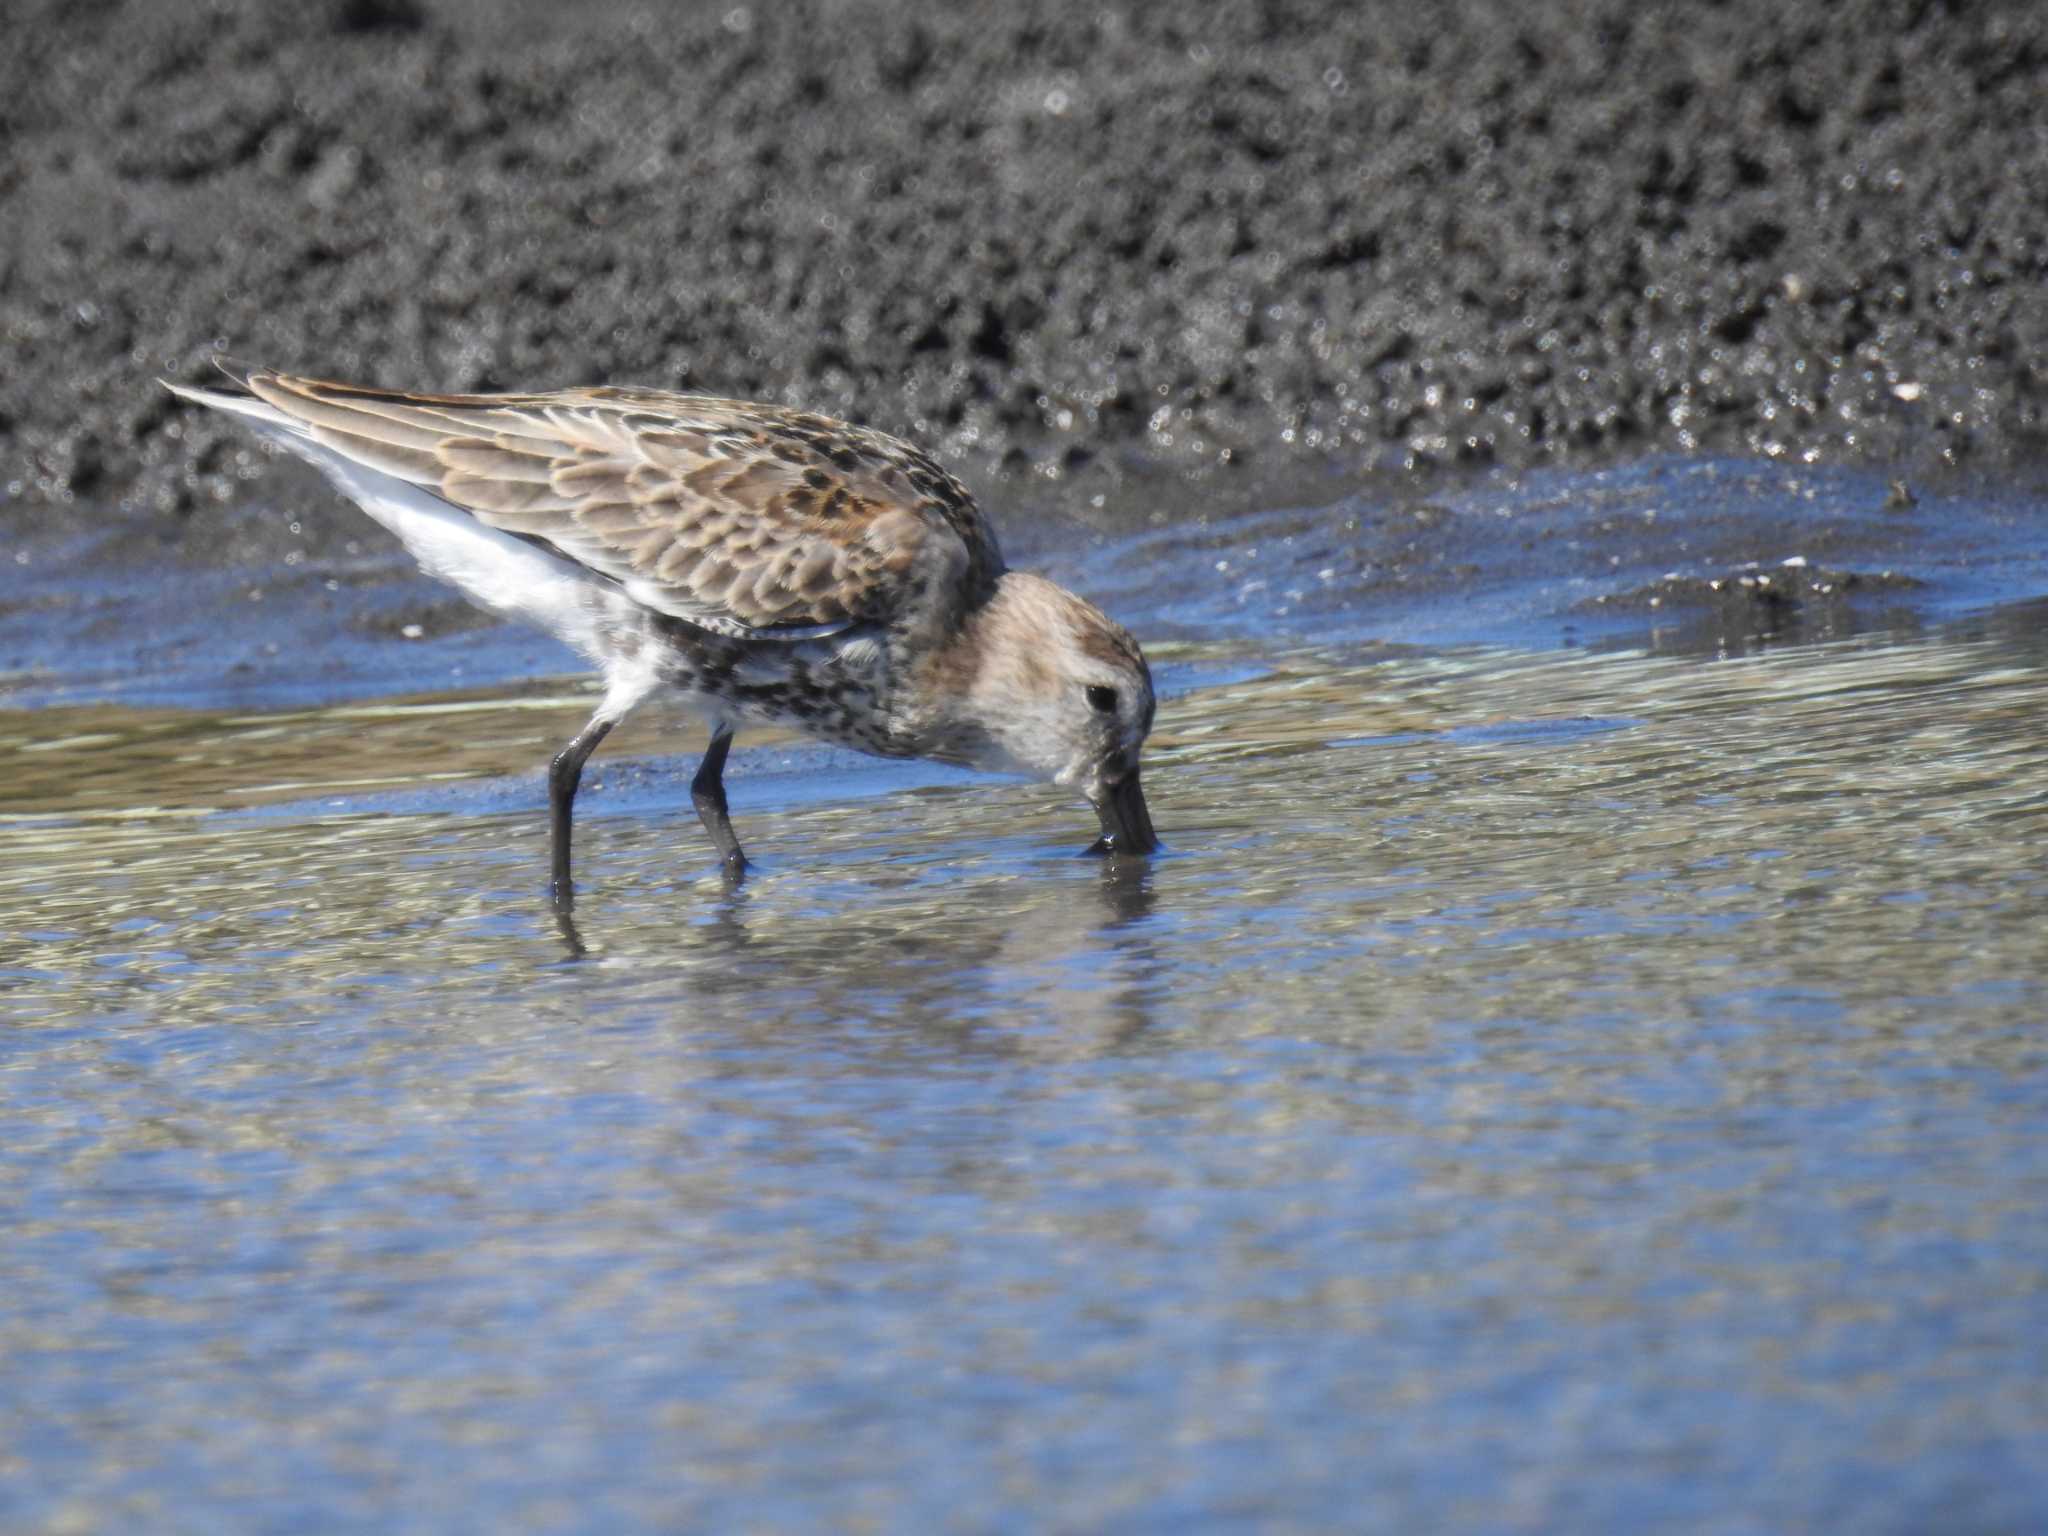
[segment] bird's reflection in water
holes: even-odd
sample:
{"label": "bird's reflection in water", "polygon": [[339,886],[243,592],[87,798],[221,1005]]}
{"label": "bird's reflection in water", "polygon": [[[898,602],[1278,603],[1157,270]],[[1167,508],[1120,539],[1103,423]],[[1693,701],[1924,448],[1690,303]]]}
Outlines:
{"label": "bird's reflection in water", "polygon": [[1104,931],[1126,924],[1138,922],[1151,914],[1157,902],[1154,863],[1148,859],[1111,858],[1102,860],[1098,892],[1106,919]]}
{"label": "bird's reflection in water", "polygon": [[550,904],[555,927],[564,949],[564,961],[572,963],[586,959],[589,951],[571,909],[559,904]]}
{"label": "bird's reflection in water", "polygon": [[1079,992],[1093,1006],[1083,1006],[1076,1017],[1083,1028],[1075,1040],[1091,1040],[1098,1049],[1111,1050],[1130,1046],[1156,1023],[1155,1006],[1167,996],[1167,963],[1147,922],[1158,908],[1157,867],[1153,860],[1106,859],[1096,884],[1100,917],[1086,937],[1094,939],[1098,983]]}
{"label": "bird's reflection in water", "polygon": [[[670,907],[657,930],[647,904],[586,901],[578,912],[551,910],[565,965],[618,956],[687,972],[692,996],[747,996],[750,1007],[768,1007],[778,993],[851,1016],[867,1013],[884,997],[894,1020],[956,1027],[962,1022],[1053,1023],[1064,1046],[1115,1047],[1151,1025],[1167,969],[1147,923],[1159,909],[1159,869],[1151,860],[1107,858],[1085,882],[1086,900],[1069,878],[1023,882],[890,885],[828,907],[793,908],[782,890],[728,883],[712,895],[700,884],[685,886],[675,898],[695,909],[686,916]],[[1022,902],[1002,898],[1022,890]]]}

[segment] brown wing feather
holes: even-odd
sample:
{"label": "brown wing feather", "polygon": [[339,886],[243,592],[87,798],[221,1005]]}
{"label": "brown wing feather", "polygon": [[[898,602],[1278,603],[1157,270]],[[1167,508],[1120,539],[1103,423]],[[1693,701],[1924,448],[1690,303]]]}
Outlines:
{"label": "brown wing feather", "polygon": [[676,617],[729,633],[892,619],[937,582],[958,586],[965,602],[979,600],[1003,569],[994,535],[960,482],[912,444],[824,417],[775,407],[647,390],[604,388],[518,396],[433,396],[385,392],[250,369],[239,377],[252,394],[304,424],[318,442],[425,487],[495,528],[544,541],[584,565],[625,584],[636,598]]}

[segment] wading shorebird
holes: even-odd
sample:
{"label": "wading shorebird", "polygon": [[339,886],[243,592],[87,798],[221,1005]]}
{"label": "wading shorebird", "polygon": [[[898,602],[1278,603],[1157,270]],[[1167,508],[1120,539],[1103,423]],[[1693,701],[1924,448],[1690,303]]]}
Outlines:
{"label": "wading shorebird", "polygon": [[963,485],[915,445],[876,431],[782,407],[613,386],[506,396],[425,395],[358,387],[221,363],[230,385],[204,388],[164,382],[178,396],[232,413],[314,465],[436,575],[488,610],[539,624],[600,668],[605,690],[592,720],[551,760],[552,898],[565,910],[571,903],[571,808],[586,760],[615,724],[659,689],[676,689],[710,726],[710,743],[690,787],[693,804],[732,879],[747,865],[730,820],[721,776],[736,728],[753,722],[786,725],[863,752],[1020,773],[1082,791],[1102,828],[1090,852],[1143,855],[1158,846],[1140,785],[1139,756],[1156,708],[1148,666],[1134,638],[1092,604],[1040,576],[1006,570],[993,531]]}

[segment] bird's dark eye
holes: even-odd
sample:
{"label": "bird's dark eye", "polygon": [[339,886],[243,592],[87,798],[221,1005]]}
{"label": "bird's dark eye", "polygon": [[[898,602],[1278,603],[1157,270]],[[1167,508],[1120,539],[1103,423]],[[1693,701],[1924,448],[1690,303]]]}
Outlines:
{"label": "bird's dark eye", "polygon": [[1095,711],[1114,714],[1118,706],[1118,695],[1115,689],[1100,685],[1091,685],[1086,688],[1086,697],[1089,704]]}

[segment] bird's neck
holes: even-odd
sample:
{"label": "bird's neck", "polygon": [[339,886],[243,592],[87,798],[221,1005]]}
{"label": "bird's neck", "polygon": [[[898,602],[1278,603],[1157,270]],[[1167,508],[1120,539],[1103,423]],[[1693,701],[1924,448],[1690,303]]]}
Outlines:
{"label": "bird's neck", "polygon": [[901,721],[915,755],[1001,772],[1019,769],[1000,744],[1002,720],[1020,681],[1046,665],[1032,643],[1044,639],[1031,614],[1043,578],[1015,572],[1003,574],[985,600],[971,607],[941,643],[931,649],[919,665],[916,685],[905,693],[922,701]]}

